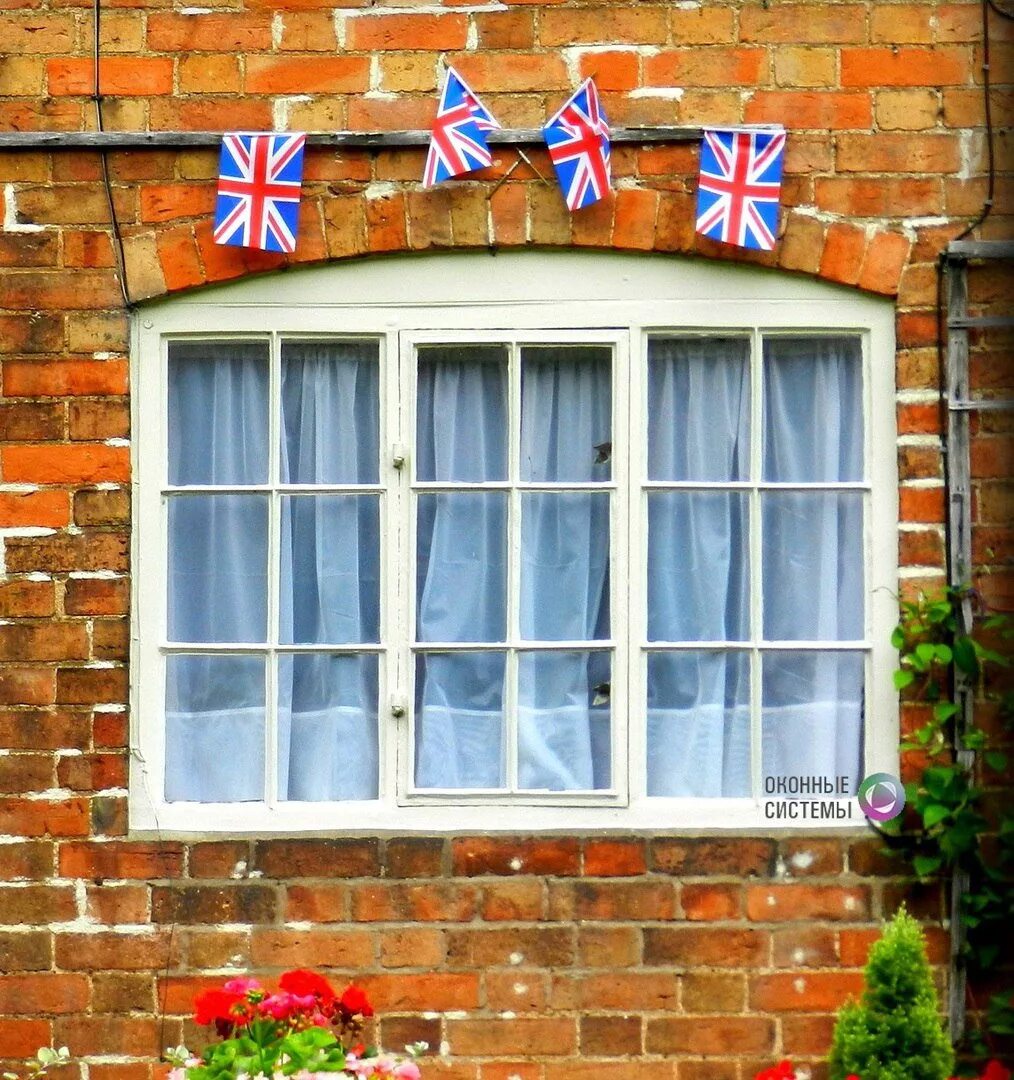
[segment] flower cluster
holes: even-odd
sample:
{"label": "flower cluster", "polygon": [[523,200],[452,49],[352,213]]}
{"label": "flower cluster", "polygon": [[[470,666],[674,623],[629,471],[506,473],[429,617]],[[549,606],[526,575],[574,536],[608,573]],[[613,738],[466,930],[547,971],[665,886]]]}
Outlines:
{"label": "flower cluster", "polygon": [[284,973],[272,991],[253,978],[237,978],[195,997],[195,1020],[202,1025],[213,1025],[221,1041],[210,1045],[196,1058],[182,1046],[166,1054],[174,1067],[169,1080],[281,1080],[292,1075],[307,1080],[326,1073],[329,1080],[363,1080],[390,1076],[394,1080],[420,1080],[420,1071],[413,1058],[424,1046],[409,1048],[410,1058],[384,1054],[358,1040],[366,1020],[374,1011],[363,990],[351,985],[338,995],[325,978],[308,970],[295,970]]}

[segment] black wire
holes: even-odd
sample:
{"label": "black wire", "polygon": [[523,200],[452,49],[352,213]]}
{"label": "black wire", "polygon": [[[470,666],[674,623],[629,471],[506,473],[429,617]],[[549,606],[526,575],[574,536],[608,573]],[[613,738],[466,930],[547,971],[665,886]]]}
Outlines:
{"label": "black wire", "polygon": [[989,7],[1002,17],[1009,19],[1014,19],[1014,11],[1009,11],[1001,7],[993,0],[988,0]]}
{"label": "black wire", "polygon": [[[132,310],[133,305],[129,297],[126,278],[126,262],[122,235],[116,213],[108,165],[108,155],[106,149],[100,149],[99,154],[103,181],[113,236],[114,254],[117,266],[117,276],[124,307],[128,312]],[[93,99],[95,106],[97,128],[99,132],[104,131],[102,104],[102,96],[100,90],[100,46],[101,0],[94,0],[93,13],[93,58],[94,84]]]}

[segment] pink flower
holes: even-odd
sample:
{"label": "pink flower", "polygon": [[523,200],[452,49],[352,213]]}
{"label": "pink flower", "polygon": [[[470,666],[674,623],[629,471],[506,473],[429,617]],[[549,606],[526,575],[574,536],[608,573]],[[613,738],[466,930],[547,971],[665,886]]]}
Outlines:
{"label": "pink flower", "polygon": [[420,1080],[421,1074],[419,1067],[414,1061],[404,1061],[393,1069],[393,1075],[401,1080]]}
{"label": "pink flower", "polygon": [[245,995],[251,991],[257,991],[261,989],[261,985],[256,979],[248,977],[238,977],[229,980],[224,984],[223,988],[226,992]]}

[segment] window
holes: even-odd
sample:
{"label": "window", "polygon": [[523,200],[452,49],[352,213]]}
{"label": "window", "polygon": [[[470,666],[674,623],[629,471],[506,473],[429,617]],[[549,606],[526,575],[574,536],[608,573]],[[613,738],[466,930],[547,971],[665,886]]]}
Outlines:
{"label": "window", "polygon": [[135,356],[135,765],[131,772],[132,824],[138,829],[354,830],[711,827],[758,825],[768,777],[847,777],[853,791],[863,773],[895,765],[896,713],[889,683],[896,526],[891,305],[820,284],[739,268],[600,253],[413,256],[303,271],[152,304],[138,317]]}

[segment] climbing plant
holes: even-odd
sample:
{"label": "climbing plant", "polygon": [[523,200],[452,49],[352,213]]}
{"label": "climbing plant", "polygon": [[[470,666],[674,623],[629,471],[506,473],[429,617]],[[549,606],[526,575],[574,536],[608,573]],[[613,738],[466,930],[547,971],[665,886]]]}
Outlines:
{"label": "climbing plant", "polygon": [[[901,749],[921,753],[925,762],[918,780],[905,785],[910,814],[883,827],[891,848],[907,857],[919,879],[964,874],[968,884],[962,895],[960,912],[964,933],[963,959],[972,978],[992,968],[1014,917],[1014,808],[999,784],[983,785],[983,775],[1007,773],[1010,761],[1002,745],[1014,730],[1014,691],[995,688],[1004,669],[1011,667],[1010,648],[1014,628],[1008,616],[978,612],[973,629],[966,631],[961,616],[962,602],[978,600],[970,590],[952,589],[941,595],[902,602],[900,620],[892,635],[892,644],[898,649],[900,664],[894,675],[895,686],[911,702],[924,706],[925,720],[903,741]],[[985,1049],[983,1037],[1014,1035],[1014,987],[1008,987],[990,998],[977,1050]],[[963,687],[994,706],[1001,725],[990,734],[980,725],[964,724],[958,691]],[[959,745],[976,753],[970,765],[955,750]]]}

